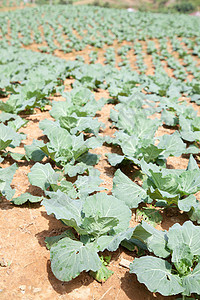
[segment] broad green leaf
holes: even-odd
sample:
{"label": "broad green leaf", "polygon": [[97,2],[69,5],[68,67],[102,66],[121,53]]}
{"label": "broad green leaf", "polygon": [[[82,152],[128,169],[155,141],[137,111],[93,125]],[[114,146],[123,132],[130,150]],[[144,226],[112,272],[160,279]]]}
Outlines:
{"label": "broad green leaf", "polygon": [[200,170],[194,169],[192,170],[188,170],[184,172],[179,176],[180,180],[180,184],[179,189],[182,194],[185,195],[195,194],[196,192],[200,190]]}
{"label": "broad green leaf", "polygon": [[13,179],[13,177],[15,173],[18,168],[16,163],[15,163],[10,166],[6,168],[1,168],[0,171],[0,182],[1,180],[0,187],[0,195],[2,195],[7,198],[5,199],[11,200],[14,195],[15,191],[15,190],[11,188],[11,183]]}
{"label": "broad green leaf", "polygon": [[53,127],[49,133],[48,132],[48,137],[50,141],[49,145],[50,147],[51,148],[56,150],[57,151],[64,149],[70,146],[71,146],[72,141],[72,137],[71,136],[68,132],[68,131],[62,128],[56,128]]}
{"label": "broad green leaf", "polygon": [[28,175],[29,180],[31,184],[39,187],[44,190],[45,190],[52,184],[58,183],[57,182],[57,180],[59,176],[53,169],[49,163],[45,164],[45,165],[38,163],[36,163],[31,169],[30,173]]}
{"label": "broad green leaf", "polygon": [[14,130],[17,131],[22,127],[26,125],[28,122],[28,120],[23,119],[19,116],[15,116],[17,117],[15,119],[8,122],[8,126]]}
{"label": "broad green leaf", "polygon": [[136,136],[132,135],[133,136],[128,137],[124,143],[121,143],[121,147],[124,154],[131,157],[134,157],[136,153],[138,150],[138,140]]}
{"label": "broad green leaf", "polygon": [[44,145],[43,141],[35,140],[32,141],[34,142],[30,145],[26,145],[24,146],[26,154],[26,155],[28,158],[28,159],[38,162],[42,160],[45,156],[45,154],[41,149],[45,144]]}
{"label": "broad green leaf", "polygon": [[97,271],[96,272],[90,271],[89,274],[91,276],[96,280],[101,283],[103,283],[107,281],[107,279],[111,277],[114,273],[114,272],[110,270],[102,263],[102,264],[101,268]]}
{"label": "broad green leaf", "polygon": [[34,196],[29,193],[25,193],[23,194],[22,194],[19,196],[15,198],[13,198],[11,202],[15,204],[16,205],[21,205],[27,202],[28,201],[32,203],[40,202],[43,198],[44,197]]}
{"label": "broad green leaf", "polygon": [[[60,126],[68,131],[72,130],[71,129],[76,127],[77,126],[78,118],[73,117],[69,116],[62,116],[59,118]],[[74,134],[76,133],[75,131]]]}
{"label": "broad green leaf", "polygon": [[134,134],[137,139],[140,138],[142,139],[149,138],[153,137],[156,130],[159,125],[159,121],[157,120],[147,119],[145,115],[140,114],[136,114],[134,111],[129,108],[128,112],[124,109],[120,111],[118,118],[117,126],[119,129],[123,129],[124,132],[129,134],[130,135]]}
{"label": "broad green leaf", "polygon": [[157,226],[156,225],[161,223],[163,218],[159,211],[153,208],[145,207],[141,209],[137,209],[136,213],[136,217],[138,220],[138,221],[142,220],[148,223],[153,226]]}
{"label": "broad green leaf", "polygon": [[[47,193],[51,198],[42,202],[46,209],[48,214],[53,213],[57,219],[61,219],[67,225],[74,227],[79,233],[83,234],[87,234],[97,237],[106,233],[118,227],[119,219],[115,212],[112,216],[112,210],[108,216],[106,204],[101,201],[99,210],[95,211],[91,211],[87,215],[87,210],[88,206],[92,200],[90,197],[86,199],[84,203],[84,207],[82,209],[82,200],[73,200],[59,190],[56,192],[51,192]],[[120,201],[116,199],[117,203]]]}
{"label": "broad green leaf", "polygon": [[77,165],[83,165],[83,164],[87,166],[88,169],[89,166],[93,166],[95,165],[99,162],[100,156],[89,152],[88,152],[81,154],[77,159],[78,162],[81,162]]}
{"label": "broad green leaf", "polygon": [[190,144],[192,145],[188,145],[190,146],[186,148],[186,150],[185,154],[199,154],[199,147],[197,145],[193,144]]}
{"label": "broad green leaf", "polygon": [[177,175],[171,173],[171,174],[164,176],[163,176],[161,172],[157,173],[150,170],[151,175],[150,179],[159,190],[167,192],[171,194],[175,194],[178,192],[179,184],[180,183],[179,179]]}
{"label": "broad green leaf", "polygon": [[65,237],[51,247],[50,251],[51,267],[53,272],[57,279],[64,281],[69,281],[74,278],[78,276],[82,271],[89,271],[91,270],[95,272],[101,268],[101,261],[99,257],[93,244],[88,244],[84,245],[84,244],[78,241],[73,240],[67,237]]}
{"label": "broad green leaf", "polygon": [[178,123],[178,118],[176,116],[175,112],[173,111],[166,110],[164,109],[161,115],[161,119],[166,125],[171,126],[176,126]]}
{"label": "broad green leaf", "polygon": [[186,221],[181,227],[181,225],[177,223],[170,228],[167,235],[168,237],[168,243],[167,245],[169,249],[173,250],[179,245],[184,244],[188,245],[191,251],[192,255],[199,255],[200,247],[200,241],[199,237],[200,233],[200,227],[198,226],[192,225],[194,224],[190,221]]}
{"label": "broad green leaf", "polygon": [[191,207],[195,207],[196,205],[197,203],[198,205],[198,201],[194,195],[190,195],[185,198],[179,200],[178,203],[178,208],[183,211],[188,212],[190,211]]}
{"label": "broad green leaf", "polygon": [[69,196],[70,198],[75,199],[77,198],[77,191],[76,191],[74,186],[70,181],[66,181],[66,179],[64,178],[58,183],[60,184],[56,183],[52,184],[51,182],[51,187],[55,193],[58,189],[60,190]]}
{"label": "broad green leaf", "polygon": [[56,151],[51,149],[49,149],[47,144],[43,145],[45,146],[40,147],[40,150],[43,152],[39,154],[38,152],[36,153],[40,155],[39,156],[37,154],[37,159],[40,157],[38,156],[42,157],[43,155],[45,156],[46,154],[47,158],[49,156],[54,162],[55,160]]}
{"label": "broad green leaf", "polygon": [[5,148],[9,146],[12,141],[12,139],[9,140],[9,139],[5,141],[4,142],[1,138],[0,140],[0,151],[4,150]]}
{"label": "broad green leaf", "polygon": [[181,136],[183,140],[191,142],[195,142],[195,141],[199,142],[200,138],[200,132],[198,131],[193,132],[192,130],[188,131],[190,130],[186,131],[183,130],[179,133],[181,133]]}
{"label": "broad green leaf", "polygon": [[71,177],[73,177],[77,175],[78,174],[83,174],[86,170],[87,172],[89,168],[93,168],[91,166],[86,164],[82,162],[81,162],[74,165],[73,165],[69,163],[64,166],[64,170],[65,174],[67,174]]}
{"label": "broad green leaf", "polygon": [[143,188],[136,184],[131,180],[124,174],[119,170],[117,170],[114,177],[113,182],[113,189],[112,191],[113,195],[122,201],[130,208],[137,208],[139,203],[144,202],[147,197],[146,191]]}
{"label": "broad green leaf", "polygon": [[[0,151],[4,149],[5,149],[10,143],[11,147],[16,147],[20,145],[21,141],[21,140],[25,139],[26,136],[18,133],[13,130],[13,129],[8,126],[7,126],[2,123],[0,123]],[[11,142],[8,144],[9,140]]]}
{"label": "broad green leaf", "polygon": [[96,119],[91,118],[93,117],[77,117],[74,113],[73,116],[66,116],[60,117],[59,121],[62,128],[64,128],[73,134],[75,134],[78,132],[91,132],[97,135],[100,127],[103,127],[103,123],[101,123]]}
{"label": "broad green leaf", "polygon": [[196,131],[200,131],[200,118],[198,115],[197,117],[193,119],[192,124],[193,129]]}
{"label": "broad green leaf", "polygon": [[177,205],[179,199],[179,195],[173,194],[171,194],[167,192],[163,191],[159,189],[158,188],[154,189],[151,187],[150,187],[147,192],[147,193],[150,197],[152,199],[157,201],[159,200],[163,200],[167,203],[166,204],[170,205],[175,204]]}
{"label": "broad green leaf", "polygon": [[171,254],[170,253],[167,248],[167,236],[165,232],[156,229],[150,225],[143,221],[142,224],[138,225],[134,230],[132,238],[137,239],[143,242],[147,246],[148,250],[152,252],[157,256],[165,258],[169,256]]}
{"label": "broad green leaf", "polygon": [[141,168],[143,173],[149,176],[149,177],[151,176],[151,172],[149,171],[155,172],[153,173],[161,172],[161,171],[160,167],[153,163],[151,163],[147,164],[145,160],[142,158],[139,165]]}
{"label": "broad green leaf", "polygon": [[159,155],[161,155],[163,153],[163,149],[160,149],[156,146],[152,144],[147,145],[149,146],[145,146],[140,149],[141,153],[142,152],[144,160],[148,163],[151,162],[155,161],[155,159],[157,159]]}
{"label": "broad green leaf", "polygon": [[182,284],[184,288],[184,290],[183,294],[186,295],[190,296],[191,294],[196,293],[198,296],[200,293],[200,263],[198,263],[192,272],[186,276],[185,275],[182,279]]}
{"label": "broad green leaf", "polygon": [[45,238],[46,247],[50,250],[53,245],[57,243],[57,242],[63,238],[67,237],[71,239],[76,240],[75,236],[72,230],[73,229],[68,229],[65,231],[60,235],[48,237]]}
{"label": "broad green leaf", "polygon": [[[200,137],[200,132],[198,127],[195,127],[195,122],[194,122],[195,118],[193,121],[191,119],[185,118],[184,118],[181,114],[179,118],[180,130],[181,128],[180,133],[182,138],[187,141],[191,142],[195,141],[199,141]],[[194,124],[194,127],[193,125]]]}
{"label": "broad green leaf", "polygon": [[70,111],[72,114],[73,110],[70,108],[72,107],[72,103],[65,101],[53,101],[52,104],[52,110],[50,112],[51,115],[54,119],[59,120],[59,119],[62,115],[63,117],[68,115]]}
{"label": "broad green leaf", "polygon": [[143,255],[147,252],[143,252],[148,250],[146,245],[141,241],[137,239],[133,238],[132,238],[128,240],[123,240],[121,243],[121,245],[130,251],[133,251],[137,249],[138,251],[138,255]]}
{"label": "broad green leaf", "polygon": [[144,283],[149,290],[154,293],[158,292],[159,293],[165,296],[175,295],[183,292],[184,290],[181,283],[181,279],[176,275],[172,275],[172,266],[166,261],[162,259],[156,257],[148,256],[139,258],[135,258],[133,262],[130,265],[130,273],[135,273],[137,276],[139,282]]}
{"label": "broad green leaf", "polygon": [[[50,119],[45,119],[41,121],[40,120],[39,127],[40,129],[44,131],[44,133],[48,136],[52,130],[53,129],[55,130],[56,128],[59,132],[60,127],[61,128],[58,121],[48,120]],[[63,130],[62,128],[61,130]]]}
{"label": "broad green leaf", "polygon": [[91,100],[95,99],[94,98],[94,96],[90,90],[86,88],[82,87],[78,88],[74,88],[70,93],[70,96],[73,104],[80,106],[82,106],[84,105]]}
{"label": "broad green leaf", "polygon": [[119,221],[118,225],[113,227],[114,232],[117,233],[121,232],[127,229],[128,228],[131,217],[131,212],[129,209],[123,202],[116,198],[112,196],[108,195],[104,192],[100,193],[98,193],[92,196],[87,197],[83,205],[83,210],[85,214],[85,217],[95,216],[104,217],[113,217],[115,218]]}
{"label": "broad green leaf", "polygon": [[77,189],[78,189],[78,193],[82,196],[87,196],[87,195],[92,193],[96,191],[96,192],[104,189],[99,187],[99,186],[102,182],[102,181],[99,177],[99,173],[97,176],[93,175],[89,176],[78,176],[78,177],[75,183],[74,183]]}
{"label": "broad green leaf", "polygon": [[41,149],[45,154],[49,156],[55,161],[62,164],[63,165],[71,161],[72,159],[73,163],[79,159],[83,154],[87,152],[89,148],[88,149],[87,141],[84,141],[84,137],[82,133],[78,136],[72,135],[66,130],[62,128],[58,127],[53,127],[51,131],[49,132],[48,133],[48,137],[50,141],[51,142],[47,143],[44,147],[41,147]]}
{"label": "broad green leaf", "polygon": [[190,274],[190,268],[191,268],[193,264],[192,259],[193,261],[193,256],[190,249],[188,245],[183,243],[184,244],[178,244],[173,250],[172,257],[172,261],[174,264],[178,272],[182,275],[187,275],[189,272]]}
{"label": "broad green leaf", "polygon": [[193,205],[191,209],[188,213],[188,215],[190,219],[191,220],[198,223],[199,225],[200,223],[200,202],[198,201],[196,201],[195,205]]}
{"label": "broad green leaf", "polygon": [[109,153],[105,155],[108,157],[108,160],[111,165],[111,166],[115,166],[121,163],[123,160],[125,156],[116,154],[117,153]]}
{"label": "broad green leaf", "polygon": [[15,114],[2,112],[1,114],[0,112],[0,122],[5,123],[5,122],[10,120],[14,120],[19,117],[20,118],[19,116]]}
{"label": "broad green leaf", "polygon": [[82,155],[89,150],[89,147],[87,145],[87,140],[85,143],[84,139],[84,135],[82,133],[78,136],[73,136],[72,141],[72,146],[74,159],[76,160]]}
{"label": "broad green leaf", "polygon": [[195,170],[195,169],[199,170],[198,164],[197,163],[193,156],[194,155],[190,155],[190,156],[187,168],[186,170]]}
{"label": "broad green leaf", "polygon": [[59,190],[56,192],[47,192],[47,195],[51,198],[49,199],[44,199],[41,204],[45,206],[48,215],[52,214],[56,215],[55,216],[58,220],[62,220],[66,225],[73,227],[79,232],[83,233],[87,233],[85,230],[80,228],[80,227],[82,223],[82,205],[83,205],[81,200],[73,200],[70,198],[64,193]]}
{"label": "broad green leaf", "polygon": [[179,133],[177,131],[171,135],[166,134],[160,137],[160,142],[158,145],[159,148],[165,149],[161,155],[162,155],[162,157],[166,158],[171,155],[174,156],[179,156],[186,151],[186,146],[183,142],[181,138]]}
{"label": "broad green leaf", "polygon": [[14,152],[8,151],[9,155],[15,160],[17,161],[21,160],[25,160],[28,158],[23,154]]}
{"label": "broad green leaf", "polygon": [[106,249],[110,251],[116,251],[118,248],[121,242],[125,240],[129,240],[131,237],[133,233],[134,228],[128,228],[125,232],[121,232],[112,236],[113,235],[102,235],[102,236],[98,238],[97,242],[98,246],[98,250],[100,251],[104,251]]}
{"label": "broad green leaf", "polygon": [[93,136],[91,137],[90,138],[86,140],[86,146],[91,149],[93,149],[98,148],[102,146],[102,138]]}
{"label": "broad green leaf", "polygon": [[93,237],[97,237],[105,234],[118,225],[119,222],[117,218],[115,217],[111,217],[105,216],[107,217],[101,217],[97,215],[98,216],[84,217],[84,218],[81,225],[81,228],[86,231],[88,235],[92,235]]}

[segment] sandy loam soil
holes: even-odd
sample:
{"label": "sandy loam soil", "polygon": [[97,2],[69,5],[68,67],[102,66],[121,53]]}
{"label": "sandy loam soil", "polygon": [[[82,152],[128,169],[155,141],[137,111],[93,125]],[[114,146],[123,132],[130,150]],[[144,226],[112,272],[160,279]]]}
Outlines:
{"label": "sandy loam soil", "polygon": [[[115,273],[103,284],[98,283],[85,272],[70,282],[62,282],[56,279],[53,274],[50,267],[50,255],[45,246],[45,237],[49,236],[58,235],[66,229],[61,223],[52,216],[47,215],[44,207],[39,204],[26,204],[18,208],[5,199],[0,204],[0,299],[4,300],[13,299],[33,300],[54,299],[71,299],[124,300],[131,300],[176,299],[173,297],[163,297],[158,294],[153,294],[148,291],[145,286],[138,282],[135,275],[129,274],[128,269],[120,266],[119,263],[123,257],[131,262],[137,253],[128,251],[121,247],[115,252],[111,254],[112,258],[109,268]],[[20,130],[27,134],[27,138],[15,151],[23,153],[23,144],[31,144],[33,139],[44,139],[43,132],[38,128],[39,121],[51,117],[49,113],[51,106],[46,106],[46,110],[42,112],[37,108],[34,114],[26,117],[29,121],[26,127]],[[12,187],[16,189],[15,197],[27,191],[35,195],[42,195],[42,191],[38,188],[30,186],[27,175],[34,163],[20,161],[18,164],[19,168],[12,182]],[[103,182],[102,186],[106,187],[109,193],[112,188],[112,179],[116,170],[115,168],[110,166],[106,158],[105,154],[114,150],[111,147],[103,146],[94,150],[94,153],[101,154],[101,158],[96,168],[100,170]],[[182,223],[189,219],[187,215],[174,209],[165,211],[162,224],[157,227],[159,229],[167,229],[177,222]],[[112,104],[107,104],[97,114],[99,121],[105,122],[106,128],[101,131],[101,135],[113,135],[116,129],[110,128],[109,114]],[[188,157],[179,157],[181,158],[169,157],[168,162],[168,168],[186,168],[188,161]],[[108,91],[100,90],[94,93],[97,101],[102,97],[109,98]],[[148,66],[147,74],[154,74],[151,62],[151,58],[147,56],[144,61]],[[174,132],[170,129],[162,127],[157,131],[157,136],[167,133],[169,134]],[[67,91],[71,89],[72,79],[66,79],[65,84]],[[62,58],[70,59],[74,59],[77,54],[72,54],[66,55],[62,54]],[[9,166],[14,162],[11,159],[0,165],[3,168]],[[131,222],[131,226],[137,225],[134,209]],[[88,59],[87,50],[79,54]],[[193,105],[198,111],[198,115],[200,115],[200,110],[194,103]],[[53,100],[64,100],[59,97],[54,97]],[[132,63],[134,64],[134,55],[129,55],[133,59]],[[103,64],[103,55],[99,62]],[[126,174],[132,170],[123,170]],[[32,45],[31,49],[38,50]],[[143,47],[145,50],[145,43]]]}
{"label": "sandy loam soil", "polygon": [[17,6],[14,5],[9,7],[10,6],[6,7],[0,7],[0,12],[11,11],[18,10],[19,9],[23,9],[27,7],[34,7],[34,5],[30,3],[29,4]]}

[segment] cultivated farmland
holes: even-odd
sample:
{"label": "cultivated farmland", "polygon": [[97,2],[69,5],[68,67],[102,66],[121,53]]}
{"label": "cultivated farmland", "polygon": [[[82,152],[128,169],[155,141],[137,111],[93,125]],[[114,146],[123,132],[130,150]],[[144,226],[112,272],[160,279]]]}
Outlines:
{"label": "cultivated farmland", "polygon": [[[200,18],[191,16],[142,13],[130,13],[125,10],[110,9],[87,6],[39,6],[0,12],[0,212],[1,216],[0,237],[0,299],[155,299],[197,298],[200,293],[200,185],[199,154],[200,130]],[[120,265],[122,258],[131,263],[126,267]]]}

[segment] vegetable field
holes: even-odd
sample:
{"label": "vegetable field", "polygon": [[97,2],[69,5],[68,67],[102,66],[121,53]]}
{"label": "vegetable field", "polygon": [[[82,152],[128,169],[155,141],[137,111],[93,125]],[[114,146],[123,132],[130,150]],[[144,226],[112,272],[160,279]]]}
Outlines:
{"label": "vegetable field", "polygon": [[[0,242],[0,299],[131,299],[135,300],[152,299],[199,299],[200,291],[200,127],[200,18],[191,16],[142,13],[130,13],[125,10],[110,9],[87,6],[60,5],[23,8],[11,11],[0,11]],[[127,268],[120,262],[124,259],[128,262]]]}

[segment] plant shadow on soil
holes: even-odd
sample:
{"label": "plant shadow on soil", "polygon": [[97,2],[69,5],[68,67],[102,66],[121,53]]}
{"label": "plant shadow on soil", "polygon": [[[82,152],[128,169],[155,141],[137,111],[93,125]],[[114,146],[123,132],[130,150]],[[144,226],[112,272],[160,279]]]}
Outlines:
{"label": "plant shadow on soil", "polygon": [[43,211],[41,213],[40,211],[42,218],[43,218],[47,219],[49,223],[48,224],[49,227],[48,230],[44,230],[40,232],[35,235],[38,240],[38,244],[39,243],[41,247],[46,247],[45,240],[46,237],[59,235],[63,232],[67,230],[69,227],[65,225],[59,220],[58,220],[52,215],[47,215],[47,213]]}
{"label": "plant shadow on soil", "polygon": [[[19,206],[14,204],[10,201],[8,200],[4,197],[2,197],[2,201],[0,201],[0,210],[11,210],[17,207],[19,207]],[[33,203],[27,202],[24,204],[20,205],[20,208],[23,209],[28,209],[26,208],[30,209],[35,210],[33,209],[37,209],[42,205],[39,203]],[[29,192],[29,188],[28,190],[25,192]],[[41,196],[39,195],[34,195],[37,196]]]}
{"label": "plant shadow on soil", "polygon": [[63,295],[67,294],[75,290],[76,289],[83,287],[81,286],[85,286],[85,287],[92,283],[95,280],[85,272],[83,272],[77,277],[68,282],[64,282],[57,279],[56,278],[53,273],[51,269],[50,259],[47,262],[47,267],[48,279],[50,283],[53,288],[58,294]]}

